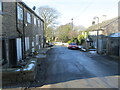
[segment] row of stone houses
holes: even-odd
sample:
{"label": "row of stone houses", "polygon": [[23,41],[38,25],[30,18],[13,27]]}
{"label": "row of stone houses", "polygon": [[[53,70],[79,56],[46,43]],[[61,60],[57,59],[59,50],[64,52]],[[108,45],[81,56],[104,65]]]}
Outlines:
{"label": "row of stone houses", "polygon": [[88,35],[88,39],[87,37],[85,46],[88,50],[91,46],[97,49],[97,53],[102,54],[106,54],[113,57],[120,58],[120,47],[119,49],[120,45],[120,33],[118,25],[119,26],[118,20],[119,22],[120,18],[118,16],[117,18],[109,19],[111,20],[104,21],[101,23],[99,23],[99,30],[98,28],[98,24],[90,26],[83,34],[88,33],[89,33]]}
{"label": "row of stone houses", "polygon": [[19,66],[20,62],[26,62],[28,57],[32,55],[35,52],[41,48],[44,48],[44,21],[31,9],[23,2],[0,2],[0,19],[1,23],[0,30],[1,31],[0,36],[0,61],[3,66],[3,68],[7,66],[8,67],[15,67]]}

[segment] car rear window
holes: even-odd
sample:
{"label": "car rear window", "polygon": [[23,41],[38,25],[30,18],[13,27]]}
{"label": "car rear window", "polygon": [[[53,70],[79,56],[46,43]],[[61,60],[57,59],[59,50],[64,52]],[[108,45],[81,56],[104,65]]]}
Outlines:
{"label": "car rear window", "polygon": [[68,45],[76,45],[76,43],[71,43]]}

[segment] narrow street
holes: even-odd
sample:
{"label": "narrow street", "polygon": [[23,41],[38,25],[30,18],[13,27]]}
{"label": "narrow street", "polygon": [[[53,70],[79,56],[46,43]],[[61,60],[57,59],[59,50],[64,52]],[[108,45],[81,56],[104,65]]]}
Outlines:
{"label": "narrow street", "polygon": [[[118,76],[118,65],[117,61],[115,61],[101,57],[97,55],[92,55],[86,52],[82,52],[78,50],[71,50],[66,47],[60,46],[54,46],[48,53],[47,59],[44,62],[43,69],[45,70],[43,76],[39,73],[41,69],[39,71],[38,69],[38,74],[36,80],[36,81],[41,82],[42,80],[42,85],[46,85],[53,84],[62,83],[75,80],[86,79],[94,78],[105,77],[114,76]],[[31,84],[31,87],[39,87],[40,85],[40,83]],[[40,78],[41,77],[43,78]]]}
{"label": "narrow street", "polygon": [[5,90],[31,90],[45,88],[91,88],[115,88],[115,90],[119,89],[118,80],[120,77],[120,44],[120,32],[119,28],[120,24],[120,15],[117,14],[120,10],[120,0],[110,0],[105,2],[105,0],[70,0],[43,0],[13,0],[11,3],[11,0],[8,0],[9,2],[2,0],[0,0],[0,31],[1,29],[0,38],[0,75],[1,79],[0,86],[0,90],[3,88]]}

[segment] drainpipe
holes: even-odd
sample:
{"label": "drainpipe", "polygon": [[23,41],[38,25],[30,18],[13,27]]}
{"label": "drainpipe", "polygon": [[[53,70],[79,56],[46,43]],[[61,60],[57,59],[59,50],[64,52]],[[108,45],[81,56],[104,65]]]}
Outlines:
{"label": "drainpipe", "polygon": [[118,50],[119,54],[119,61],[120,59],[120,40],[118,36],[118,44],[119,52]]}
{"label": "drainpipe", "polygon": [[25,23],[24,16],[25,16],[24,9],[24,5],[23,7],[23,59],[27,58],[26,57],[25,46]]}
{"label": "drainpipe", "polygon": [[24,46],[23,35],[18,29],[18,23],[19,25],[18,20],[18,9],[17,8],[18,2],[15,2],[16,6],[16,28],[19,34],[19,36],[21,39],[22,52],[22,59],[24,59],[24,52],[23,54],[24,50]]}
{"label": "drainpipe", "polygon": [[42,41],[43,45],[42,47],[44,48],[45,41],[44,32],[44,28],[43,30],[44,26],[44,23],[42,21],[42,37],[43,43]]}
{"label": "drainpipe", "polygon": [[[18,13],[17,6],[17,2],[15,2],[16,10],[16,29],[20,35],[21,37],[21,34],[18,29],[18,15],[17,11]],[[18,63],[18,62],[17,61],[17,63]]]}
{"label": "drainpipe", "polygon": [[18,13],[17,8],[18,2],[16,2],[16,26],[17,30],[20,35],[21,40],[22,52],[22,58],[24,61],[25,55],[25,33],[24,26],[25,28],[24,19],[24,6],[22,6],[23,12],[23,19],[22,24],[23,22],[23,26],[22,30],[23,28],[23,33],[21,33],[18,29],[18,23],[19,25],[18,21],[18,17],[17,13],[18,15],[17,11]]}

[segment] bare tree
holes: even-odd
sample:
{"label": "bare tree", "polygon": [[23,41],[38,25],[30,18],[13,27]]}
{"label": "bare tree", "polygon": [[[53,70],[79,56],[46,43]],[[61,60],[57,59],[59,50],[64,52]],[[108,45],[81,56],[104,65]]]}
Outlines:
{"label": "bare tree", "polygon": [[[48,31],[49,27],[55,26],[54,25],[56,24],[56,20],[60,14],[56,9],[46,6],[42,6],[38,8],[38,12],[40,17],[44,20],[44,23],[45,35],[47,35],[46,37],[48,37],[47,32],[48,33],[49,33],[49,29]],[[51,32],[51,31],[50,30],[50,32]]]}

